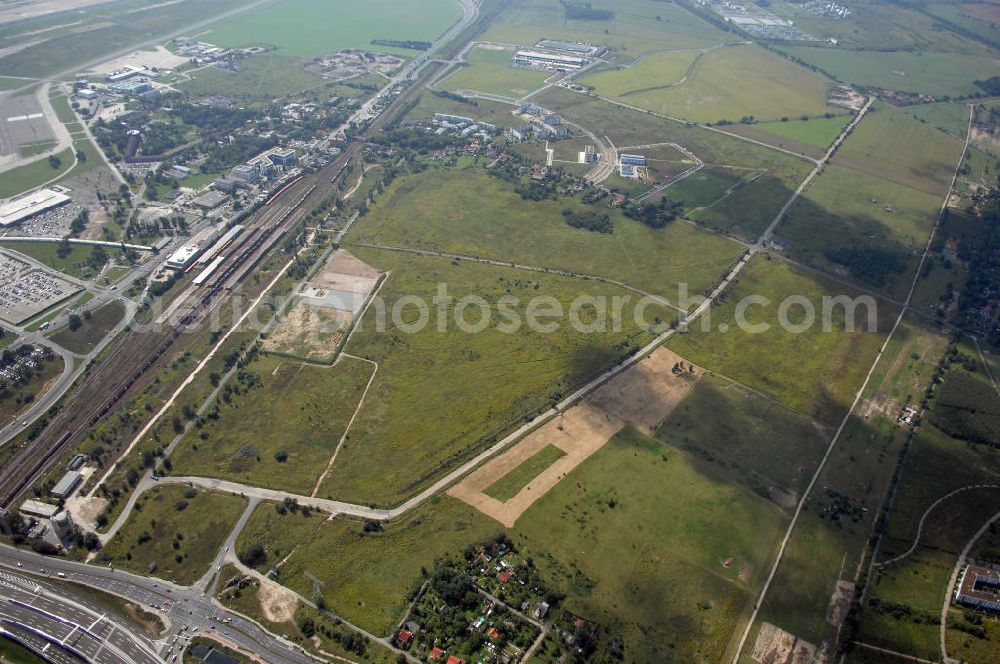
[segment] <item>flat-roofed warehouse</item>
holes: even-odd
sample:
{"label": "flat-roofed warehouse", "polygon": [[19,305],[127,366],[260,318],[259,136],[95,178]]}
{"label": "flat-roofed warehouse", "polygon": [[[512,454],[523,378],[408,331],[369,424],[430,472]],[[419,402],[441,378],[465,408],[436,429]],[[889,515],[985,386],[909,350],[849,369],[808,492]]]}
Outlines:
{"label": "flat-roofed warehouse", "polygon": [[548,53],[535,50],[520,50],[515,53],[513,60],[514,66],[532,66],[555,67],[574,69],[578,69],[590,63],[587,59],[579,57],[553,53]]}
{"label": "flat-roofed warehouse", "polygon": [[50,491],[51,495],[60,500],[64,500],[70,496],[75,488],[79,485],[82,479],[82,475],[77,471],[68,471],[56,484]]}
{"label": "flat-roofed warehouse", "polygon": [[42,189],[23,196],[0,207],[0,226],[9,226],[70,202],[70,197],[49,189]]}

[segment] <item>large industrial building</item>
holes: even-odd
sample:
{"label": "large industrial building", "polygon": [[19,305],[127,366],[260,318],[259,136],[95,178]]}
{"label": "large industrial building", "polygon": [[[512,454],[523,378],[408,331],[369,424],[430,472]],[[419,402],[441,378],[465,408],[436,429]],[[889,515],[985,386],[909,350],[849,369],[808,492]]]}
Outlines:
{"label": "large industrial building", "polygon": [[579,69],[590,63],[586,58],[562,54],[546,52],[535,50],[520,50],[515,53],[511,64],[516,67],[537,69],[574,70]]}
{"label": "large industrial building", "polygon": [[52,496],[60,500],[64,500],[70,496],[82,480],[82,475],[77,471],[68,471],[53,487],[50,491]]}
{"label": "large industrial building", "polygon": [[65,195],[49,189],[42,189],[29,194],[0,207],[0,226],[8,226],[30,218],[44,212],[69,203],[71,199]]}
{"label": "large industrial building", "polygon": [[172,254],[167,260],[165,264],[168,268],[183,270],[191,266],[196,258],[219,237],[222,228],[213,226],[206,229],[198,233],[190,240]]}

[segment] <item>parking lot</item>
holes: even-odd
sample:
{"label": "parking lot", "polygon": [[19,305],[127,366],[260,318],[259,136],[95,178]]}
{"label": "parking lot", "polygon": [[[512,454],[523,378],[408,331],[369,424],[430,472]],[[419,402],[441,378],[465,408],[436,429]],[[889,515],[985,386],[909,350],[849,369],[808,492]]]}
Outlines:
{"label": "parking lot", "polygon": [[34,316],[55,304],[78,292],[81,288],[65,280],[40,270],[35,270],[0,286],[0,318],[13,323],[18,324]]}

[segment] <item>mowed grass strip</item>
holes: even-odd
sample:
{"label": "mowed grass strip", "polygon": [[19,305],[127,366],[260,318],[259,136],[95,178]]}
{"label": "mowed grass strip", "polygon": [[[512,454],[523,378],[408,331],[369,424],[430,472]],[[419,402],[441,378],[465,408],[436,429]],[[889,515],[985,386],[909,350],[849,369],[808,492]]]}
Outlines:
{"label": "mowed grass strip", "polygon": [[[562,270],[618,280],[636,288],[675,300],[679,283],[686,283],[691,292],[702,293],[727,271],[743,251],[738,244],[676,221],[661,229],[652,229],[605,206],[593,207],[569,197],[538,202],[521,199],[511,184],[487,174],[482,168],[472,167],[460,170],[434,169],[395,180],[367,215],[351,230],[346,243],[362,242],[454,253]],[[613,234],[601,234],[567,225],[562,210],[608,214],[614,225]]]}
{"label": "mowed grass strip", "polygon": [[222,544],[245,507],[246,499],[236,496],[200,490],[178,485],[164,485],[151,489],[139,498],[129,519],[99,554],[98,561],[145,575],[152,575],[189,586],[206,572]]}
{"label": "mowed grass strip", "polygon": [[913,118],[887,104],[878,101],[855,128],[833,158],[834,162],[941,197],[947,193],[953,174],[963,151],[963,142]]}
{"label": "mowed grass strip", "polygon": [[[829,331],[823,330],[823,296],[845,295],[853,299],[859,295],[856,291],[805,272],[786,263],[755,257],[741,274],[738,283],[728,292],[722,305],[711,310],[711,315],[693,324],[690,332],[675,337],[669,344],[673,350],[693,362],[765,393],[795,411],[829,424],[838,423],[853,399],[896,313],[895,307],[882,302],[876,303],[877,330],[867,331],[868,311],[865,306],[858,307],[853,331],[847,326],[844,306],[830,307]],[[815,323],[801,330],[782,326],[778,313],[781,303],[790,296],[806,300],[815,312]],[[737,321],[736,305],[749,295],[767,299],[767,303],[746,307],[744,321]],[[797,326],[805,321],[804,304],[787,310],[788,321]]]}
{"label": "mowed grass strip", "polygon": [[91,245],[71,244],[69,252],[61,256],[59,252],[60,242],[52,242],[31,241],[23,242],[4,242],[0,238],[0,246],[10,250],[30,257],[58,271],[73,277],[83,278],[92,271],[92,265],[94,252],[99,249],[109,256],[114,257],[121,257],[121,250],[114,247],[103,247]]}
{"label": "mowed grass strip", "polygon": [[222,390],[216,414],[209,414],[203,426],[189,433],[172,454],[173,472],[180,475],[202,475],[296,493],[311,493],[319,476],[326,468],[340,438],[357,406],[374,367],[366,362],[345,358],[332,367],[314,366],[278,356],[263,356],[241,371],[248,378],[232,380],[233,391]]}
{"label": "mowed grass strip", "polygon": [[[619,314],[600,315],[584,301],[578,310],[583,327],[575,326],[569,317],[548,318],[556,327],[528,325],[528,307],[538,302],[556,303],[567,313],[573,301],[582,296],[610,303],[612,297],[629,295],[624,289],[599,282],[463,261],[377,250],[351,248],[352,253],[389,274],[380,291],[380,305],[369,308],[345,351],[378,363],[379,371],[344,446],[317,496],[392,507],[514,429],[653,338],[650,327],[658,316],[664,329],[674,314],[655,305],[645,310],[645,321],[636,322],[635,311],[639,298],[629,296]],[[488,318],[484,327],[479,306],[467,307],[462,315],[471,327],[461,328],[455,324],[458,301],[467,296],[483,298]],[[441,327],[436,299],[444,288],[454,302],[445,310]],[[428,304],[427,324],[420,326],[420,307],[411,303],[414,297]],[[511,327],[503,309],[509,309],[521,324]],[[604,330],[589,326],[599,320],[607,322]],[[386,320],[381,331],[377,323],[380,316]]]}
{"label": "mowed grass strip", "polygon": [[551,444],[540,450],[513,469],[508,474],[485,489],[484,493],[504,503],[514,496],[533,479],[559,459],[565,455],[564,451]]}

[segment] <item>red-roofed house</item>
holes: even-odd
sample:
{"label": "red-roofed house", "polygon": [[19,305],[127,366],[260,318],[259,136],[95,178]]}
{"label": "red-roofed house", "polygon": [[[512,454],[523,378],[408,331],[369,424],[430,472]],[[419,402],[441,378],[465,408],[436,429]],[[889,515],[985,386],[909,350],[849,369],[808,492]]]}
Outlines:
{"label": "red-roofed house", "polygon": [[430,660],[435,661],[439,660],[446,654],[445,651],[438,647],[433,647],[431,651],[429,656]]}
{"label": "red-roofed house", "polygon": [[413,634],[409,631],[405,629],[401,629],[398,633],[396,639],[399,644],[403,647],[408,647],[411,643],[413,639]]}
{"label": "red-roofed house", "polygon": [[489,631],[487,632],[487,636],[492,640],[497,640],[501,637],[501,633],[494,627],[491,627]]}
{"label": "red-roofed house", "polygon": [[466,664],[465,660],[458,657],[451,655],[447,660],[446,664]]}
{"label": "red-roofed house", "polygon": [[506,572],[501,572],[498,576],[499,581],[502,583],[506,583],[510,580],[511,576],[508,572],[504,571]]}

